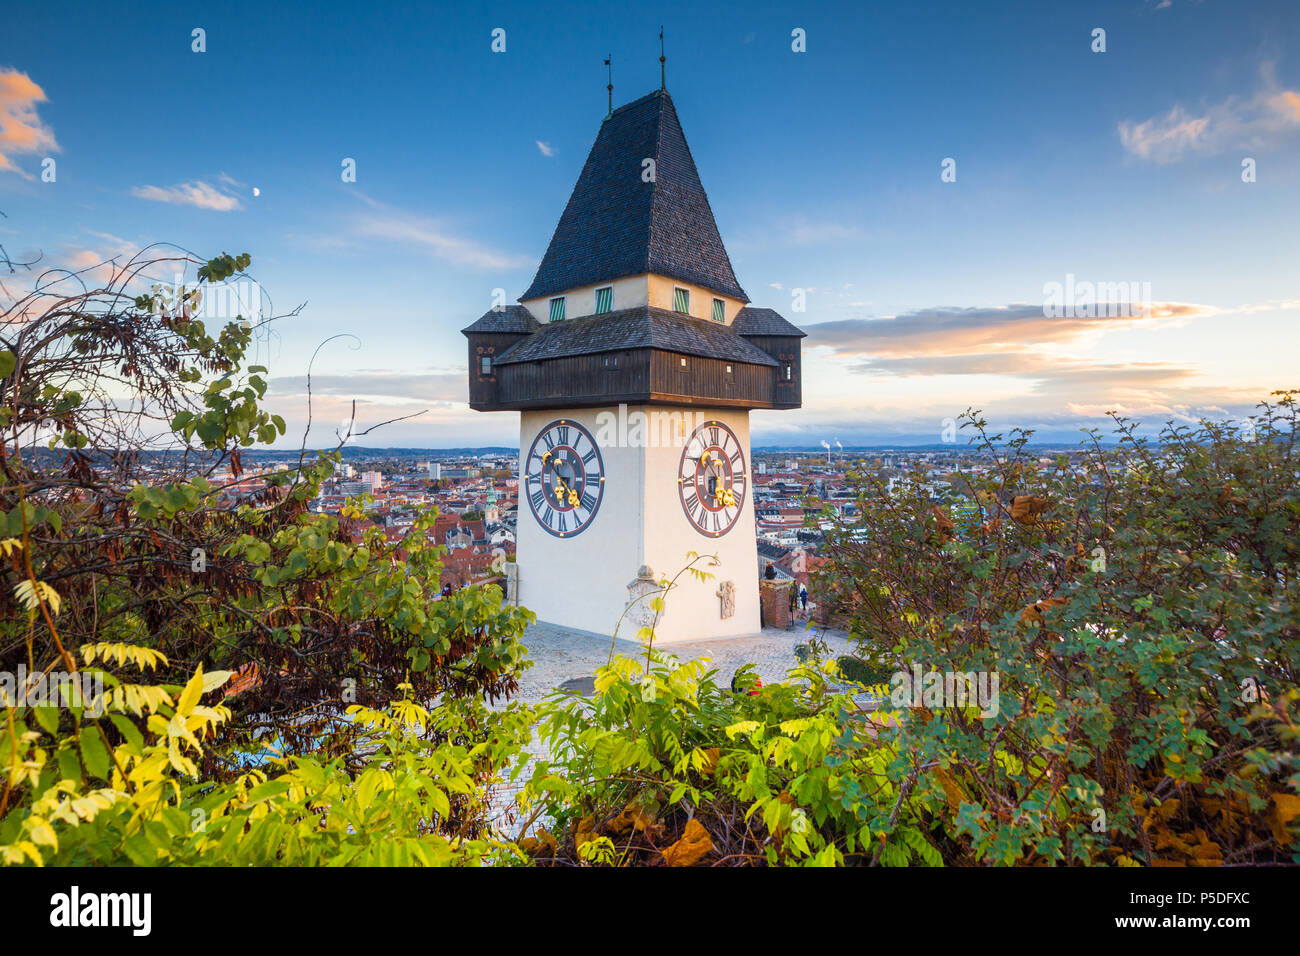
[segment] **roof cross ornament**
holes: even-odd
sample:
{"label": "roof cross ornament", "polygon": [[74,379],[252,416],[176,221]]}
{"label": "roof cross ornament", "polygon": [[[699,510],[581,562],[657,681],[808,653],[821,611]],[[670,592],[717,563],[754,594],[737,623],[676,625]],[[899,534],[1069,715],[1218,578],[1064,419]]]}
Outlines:
{"label": "roof cross ornament", "polygon": [[604,62],[607,68],[607,81],[608,105],[607,120],[612,114],[612,92],[613,88],[612,81],[612,54],[608,54]]}
{"label": "roof cross ornament", "polygon": [[659,36],[661,48],[661,54],[659,58],[661,69],[661,90],[666,90],[665,67],[666,59],[664,53],[664,35],[662,24]]}

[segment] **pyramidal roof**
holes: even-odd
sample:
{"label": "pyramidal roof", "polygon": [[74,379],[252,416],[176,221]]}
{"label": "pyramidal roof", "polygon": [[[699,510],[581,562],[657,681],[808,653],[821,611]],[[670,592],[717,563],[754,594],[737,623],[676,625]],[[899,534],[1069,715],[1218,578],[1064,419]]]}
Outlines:
{"label": "pyramidal roof", "polygon": [[[604,121],[534,279],[521,301],[647,272],[694,284],[749,302],[735,276],[670,96],[661,89],[617,109]],[[646,159],[655,160],[653,181],[645,181]]]}

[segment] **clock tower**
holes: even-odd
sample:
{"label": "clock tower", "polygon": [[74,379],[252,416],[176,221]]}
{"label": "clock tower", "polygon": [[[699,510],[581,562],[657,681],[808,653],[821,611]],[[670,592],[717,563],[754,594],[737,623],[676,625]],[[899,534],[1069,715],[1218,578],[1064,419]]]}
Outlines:
{"label": "clock tower", "polygon": [[520,412],[520,471],[517,528],[517,598],[543,621],[608,635],[630,606],[619,635],[632,638],[653,614],[645,595],[654,580],[673,577],[689,560],[688,552],[718,557],[707,582],[685,574],[668,595],[655,630],[660,643],[753,634],[761,628],[750,447],[749,410],[798,408],[801,402],[800,330],[772,310],[752,307],[731,266],[670,96],[662,89],[611,111],[604,121],[531,285],[515,305],[497,306],[463,331],[469,342],[469,403],[475,410]]}

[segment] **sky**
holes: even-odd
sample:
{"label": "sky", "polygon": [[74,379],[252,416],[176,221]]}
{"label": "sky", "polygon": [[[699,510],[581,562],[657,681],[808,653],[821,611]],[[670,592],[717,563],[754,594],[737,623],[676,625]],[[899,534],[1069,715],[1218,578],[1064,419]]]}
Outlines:
{"label": "sky", "polygon": [[[372,446],[516,445],[518,414],[470,411],[463,328],[490,308],[495,288],[514,301],[530,282],[607,109],[604,58],[612,54],[615,106],[659,87],[659,26],[665,29],[668,85],[738,278],[755,306],[772,307],[804,329],[804,408],[752,413],[753,444],[926,444],[940,442],[949,421],[973,406],[997,429],[1032,428],[1041,440],[1073,442],[1113,409],[1145,423],[1245,418],[1270,391],[1300,384],[1300,4],[1291,0],[1121,0],[1106,2],[689,3],[313,4],[21,4],[7,13],[0,45],[0,240],[11,259],[85,268],[163,240],[203,254],[248,252],[269,311],[298,313],[273,323],[258,356],[272,371],[267,404],[290,422],[284,446],[303,441],[308,364],[314,392],[309,446],[332,445],[355,400],[357,429],[414,414],[355,441]],[[1133,305],[1089,311],[1085,292],[1051,310],[1052,285],[1130,283]],[[29,276],[0,275],[11,292]]]}

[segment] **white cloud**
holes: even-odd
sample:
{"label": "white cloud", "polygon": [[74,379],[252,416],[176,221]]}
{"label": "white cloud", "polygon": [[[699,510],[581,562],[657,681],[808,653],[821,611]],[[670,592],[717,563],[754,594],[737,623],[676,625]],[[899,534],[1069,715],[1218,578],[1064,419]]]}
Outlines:
{"label": "white cloud", "polygon": [[795,245],[818,245],[862,238],[863,232],[860,228],[829,221],[817,222],[802,220],[795,223],[790,229],[788,236],[790,242]]}
{"label": "white cloud", "polygon": [[552,157],[555,151],[551,144],[537,139],[536,144],[540,152],[547,157]]}
{"label": "white cloud", "polygon": [[1152,118],[1140,123],[1122,121],[1118,127],[1121,141],[1127,151],[1139,157],[1159,163],[1172,162],[1180,158],[1187,152],[1203,146],[1210,120],[1208,116],[1193,116],[1176,104],[1166,115]]}
{"label": "white cloud", "polygon": [[[375,404],[398,405],[409,402],[433,406],[440,402],[466,402],[468,378],[466,368],[455,368],[436,368],[409,372],[386,369],[361,369],[353,371],[332,373],[316,373],[311,378],[311,391],[316,397],[327,396],[362,399]],[[268,396],[305,397],[308,392],[307,375],[277,375],[269,383]]]}
{"label": "white cloud", "polygon": [[154,201],[191,206],[218,211],[230,211],[242,208],[237,198],[203,181],[194,181],[169,187],[162,187],[150,185],[134,187],[131,191],[136,197]]}
{"label": "white cloud", "polygon": [[448,223],[439,219],[405,212],[364,196],[361,197],[374,211],[360,218],[356,225],[357,235],[425,249],[438,258],[451,262],[481,268],[524,268],[536,263],[531,257],[513,256],[487,247],[475,241],[455,234]]}
{"label": "white cloud", "polygon": [[1160,164],[1177,162],[1191,155],[1213,155],[1234,147],[1255,148],[1271,144],[1300,131],[1300,92],[1280,89],[1272,78],[1271,70],[1266,66],[1264,70],[1264,87],[1250,97],[1232,97],[1194,112],[1177,103],[1166,113],[1139,122],[1125,120],[1118,123],[1118,134],[1125,150],[1140,159]]}
{"label": "white cloud", "polygon": [[345,217],[334,231],[327,233],[290,233],[289,238],[298,246],[317,252],[335,254],[342,250],[353,249],[362,244],[359,240],[378,240],[430,255],[436,259],[471,267],[493,269],[535,268],[536,260],[533,256],[515,255],[492,248],[460,234],[460,228],[445,219],[413,213],[376,200],[351,188],[348,194],[366,205],[367,211]]}

